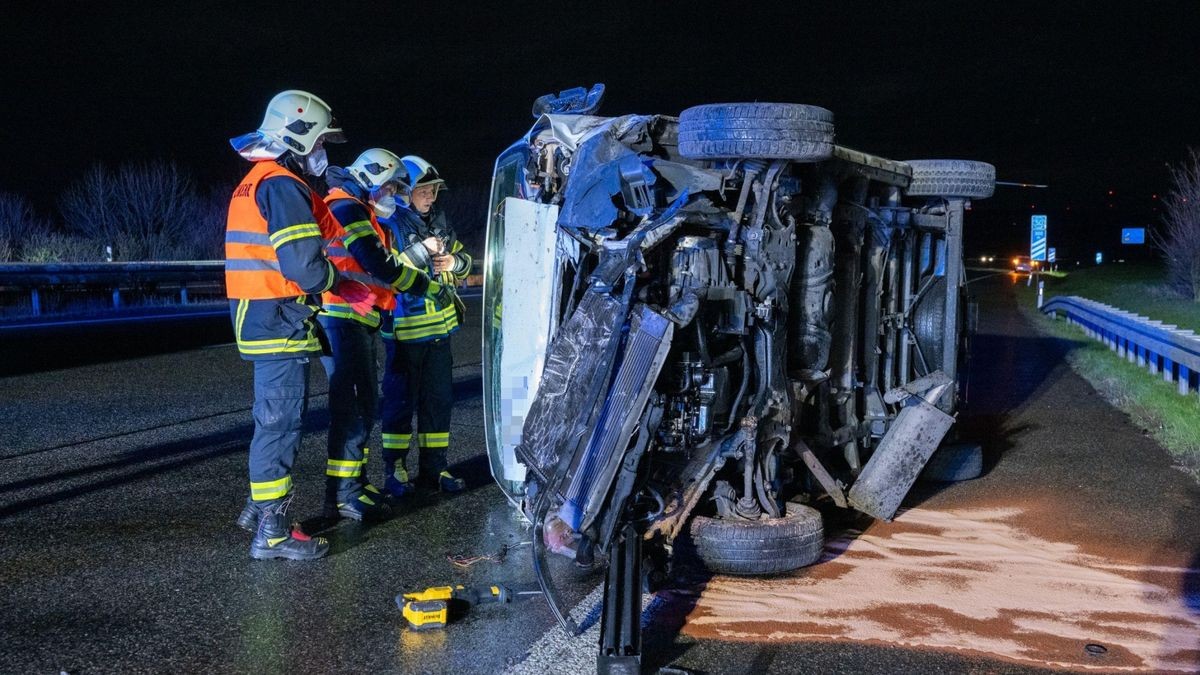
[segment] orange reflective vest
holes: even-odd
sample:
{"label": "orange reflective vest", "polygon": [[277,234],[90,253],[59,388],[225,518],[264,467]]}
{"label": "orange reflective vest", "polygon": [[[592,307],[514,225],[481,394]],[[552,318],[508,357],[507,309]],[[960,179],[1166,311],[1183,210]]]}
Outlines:
{"label": "orange reflective vest", "polygon": [[[381,309],[390,310],[395,306],[394,288],[388,283],[369,275],[347,249],[348,244],[363,236],[368,236],[372,233],[378,237],[386,252],[391,250],[390,234],[379,224],[371,206],[358,199],[341,188],[332,188],[325,198],[325,204],[331,209],[335,201],[348,199],[360,204],[369,215],[369,229],[366,228],[367,223],[346,223],[341,236],[326,240],[326,253],[342,277],[358,281],[368,286],[377,296],[375,306]],[[332,292],[327,292],[322,295],[323,302],[327,308],[332,305],[349,305],[346,301]],[[377,318],[373,323],[378,324]]]}
{"label": "orange reflective vest", "polygon": [[328,240],[341,236],[344,232],[323,200],[311,190],[303,180],[287,169],[272,161],[261,161],[256,163],[234,192],[229,209],[225,244],[226,266],[225,276],[227,296],[232,299],[264,299],[298,297],[306,294],[298,285],[282,276],[274,245],[286,242],[287,235],[277,242],[268,230],[268,222],[262,215],[256,200],[257,187],[266,179],[278,176],[290,177],[305,186],[310,194],[311,204],[316,223],[294,226],[300,228],[316,228],[323,239]]}

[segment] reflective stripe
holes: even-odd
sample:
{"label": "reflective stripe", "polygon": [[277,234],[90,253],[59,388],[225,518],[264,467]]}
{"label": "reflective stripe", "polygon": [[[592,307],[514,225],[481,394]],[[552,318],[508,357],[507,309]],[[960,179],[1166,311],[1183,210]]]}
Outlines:
{"label": "reflective stripe", "polygon": [[399,342],[409,341],[446,335],[452,330],[458,327],[457,321],[456,323],[440,325],[421,329],[412,329],[394,333],[392,339]]}
{"label": "reflective stripe", "polygon": [[277,260],[252,259],[226,259],[225,268],[226,272],[247,271],[273,271],[278,272],[280,268]]}
{"label": "reflective stripe", "polygon": [[337,278],[337,268],[331,263],[327,263],[328,271],[328,275],[327,280],[323,288],[320,292],[323,293],[332,289]]}
{"label": "reflective stripe", "polygon": [[446,321],[450,319],[455,319],[457,314],[453,306],[449,306],[442,310],[420,315],[408,316],[397,316],[394,321],[394,327],[398,332],[400,328],[417,327],[422,327]]}
{"label": "reflective stripe", "polygon": [[348,305],[336,303],[325,303],[323,307],[323,313],[328,317],[355,321],[373,328],[379,326],[381,322],[381,317],[379,312],[375,310],[371,310],[368,314],[364,316],[357,313]]}
{"label": "reflective stripe", "polygon": [[244,323],[249,303],[249,299],[240,299],[238,305],[235,320],[235,337],[240,354],[261,355],[276,353],[292,353],[299,352],[320,351],[321,347],[310,325],[308,333],[303,341],[294,340],[290,338],[253,340],[247,340],[242,338]]}
{"label": "reflective stripe", "polygon": [[424,448],[440,448],[449,447],[450,432],[435,432],[433,433],[419,433],[419,445]]}
{"label": "reflective stripe", "polygon": [[234,243],[258,245],[271,245],[270,239],[268,235],[263,233],[243,231],[231,230],[226,232],[225,243]]}
{"label": "reflective stripe", "polygon": [[363,237],[372,236],[377,236],[374,229],[369,221],[359,221],[345,226],[346,234],[343,238],[344,245],[348,247],[355,241]]}
{"label": "reflective stripe", "polygon": [[282,229],[270,235],[270,240],[273,247],[277,249],[285,243],[302,238],[316,237],[320,238],[322,234],[320,229],[316,223],[304,223],[290,226]]}
{"label": "reflective stripe", "polygon": [[408,450],[411,446],[411,433],[407,434],[402,434],[382,433],[383,448],[387,449]]}
{"label": "reflective stripe", "polygon": [[368,463],[370,448],[365,447],[362,448],[363,456],[361,463],[364,468]]}
{"label": "reflective stripe", "polygon": [[276,353],[291,353],[321,351],[320,342],[311,334],[303,341],[287,339],[281,340],[238,340],[239,351],[244,354],[255,355],[262,355]]}
{"label": "reflective stripe", "polygon": [[343,478],[355,478],[361,475],[362,469],[362,462],[358,460],[342,460],[328,459],[326,473],[327,476]]}
{"label": "reflective stripe", "polygon": [[286,496],[291,492],[292,486],[292,480],[290,475],[273,481],[259,482],[255,482],[251,481],[250,485],[252,501],[264,501],[282,498]]}
{"label": "reflective stripe", "polygon": [[408,266],[402,266],[400,277],[392,284],[392,288],[403,291],[411,287],[415,282],[419,273],[418,271]]}

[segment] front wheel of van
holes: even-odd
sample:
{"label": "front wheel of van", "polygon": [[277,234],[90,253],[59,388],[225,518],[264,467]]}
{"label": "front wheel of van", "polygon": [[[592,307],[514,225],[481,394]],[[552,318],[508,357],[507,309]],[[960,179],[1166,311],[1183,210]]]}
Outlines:
{"label": "front wheel of van", "polygon": [[681,544],[682,550],[696,558],[711,572],[735,575],[764,575],[782,573],[813,564],[820,559],[824,544],[823,521],[819,511],[804,505],[789,503],[784,516],[779,518],[763,518],[756,521],[716,518],[698,515],[693,517]]}

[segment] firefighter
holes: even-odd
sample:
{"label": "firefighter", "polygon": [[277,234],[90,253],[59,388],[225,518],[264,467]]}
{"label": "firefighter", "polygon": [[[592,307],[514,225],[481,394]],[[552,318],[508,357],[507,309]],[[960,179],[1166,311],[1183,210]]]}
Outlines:
{"label": "firefighter", "polygon": [[255,429],[249,451],[250,496],[237,524],[254,532],[249,554],[256,559],[314,560],[325,555],[330,547],[324,538],[311,538],[289,526],[286,514],[292,495],[291,468],[301,441],[302,419],[306,402],[309,358],[322,352],[314,316],[320,307],[319,294],[332,290],[360,313],[369,312],[374,298],[366,286],[342,276],[324,253],[324,241],[341,233],[327,207],[302,176],[321,177],[327,166],[324,144],[345,140],[326,102],[306,91],[287,90],[272,98],[259,130],[230,140],[232,147],[254,166],[233,192],[228,214],[226,238],[226,286],[237,345],[242,358],[253,363]]}
{"label": "firefighter", "polygon": [[396,293],[410,292],[414,297],[436,299],[443,286],[418,270],[402,264],[391,257],[391,232],[381,227],[376,216],[389,217],[396,211],[396,193],[407,188],[398,181],[404,170],[400,157],[385,149],[375,148],[364,151],[347,168],[331,167],[325,174],[331,189],[324,200],[346,233],[328,243],[327,253],[342,276],[364,282],[376,295],[376,306],[364,316],[352,310],[348,303],[332,291],[324,293],[324,310],[318,318],[329,340],[332,354],[321,359],[329,380],[330,427],[328,440],[327,482],[324,514],[329,518],[341,516],[360,521],[387,513],[379,490],[364,479],[368,455],[366,444],[375,422],[379,383],[376,367],[376,336],[381,320],[381,312],[394,308]]}
{"label": "firefighter", "polygon": [[[465,490],[465,481],[449,473],[446,456],[450,441],[451,408],[453,404],[451,335],[458,330],[463,303],[454,294],[445,302],[436,302],[409,292],[396,295],[396,305],[383,333],[387,358],[383,384],[382,425],[386,477],[383,489],[393,496],[403,496],[415,489],[408,472],[407,456],[413,441],[412,414],[417,411],[417,444],[419,448],[416,487],[452,493]],[[418,156],[402,157],[411,191],[408,204],[387,221],[392,228],[401,259],[451,288],[470,273],[472,262],[441,210],[433,207],[445,182],[431,164]]]}

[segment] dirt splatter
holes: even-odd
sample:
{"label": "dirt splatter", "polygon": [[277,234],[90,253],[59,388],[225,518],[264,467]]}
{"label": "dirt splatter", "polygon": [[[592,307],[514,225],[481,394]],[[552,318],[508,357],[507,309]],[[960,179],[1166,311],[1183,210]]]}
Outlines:
{"label": "dirt splatter", "polygon": [[[894,523],[875,523],[864,531],[850,531],[830,539],[820,564],[785,577],[770,579],[716,577],[707,583],[683,629],[694,637],[730,640],[839,640],[961,651],[1023,663],[1063,668],[1110,671],[1200,672],[1200,614],[1180,597],[1181,579],[1197,572],[1184,567],[1144,563],[1137,554],[1125,557],[1099,556],[1076,545],[1032,535],[1018,525],[1028,522],[1020,507],[937,510],[914,508],[903,512]],[[1087,644],[1103,645],[1104,655],[1088,654]]]}

